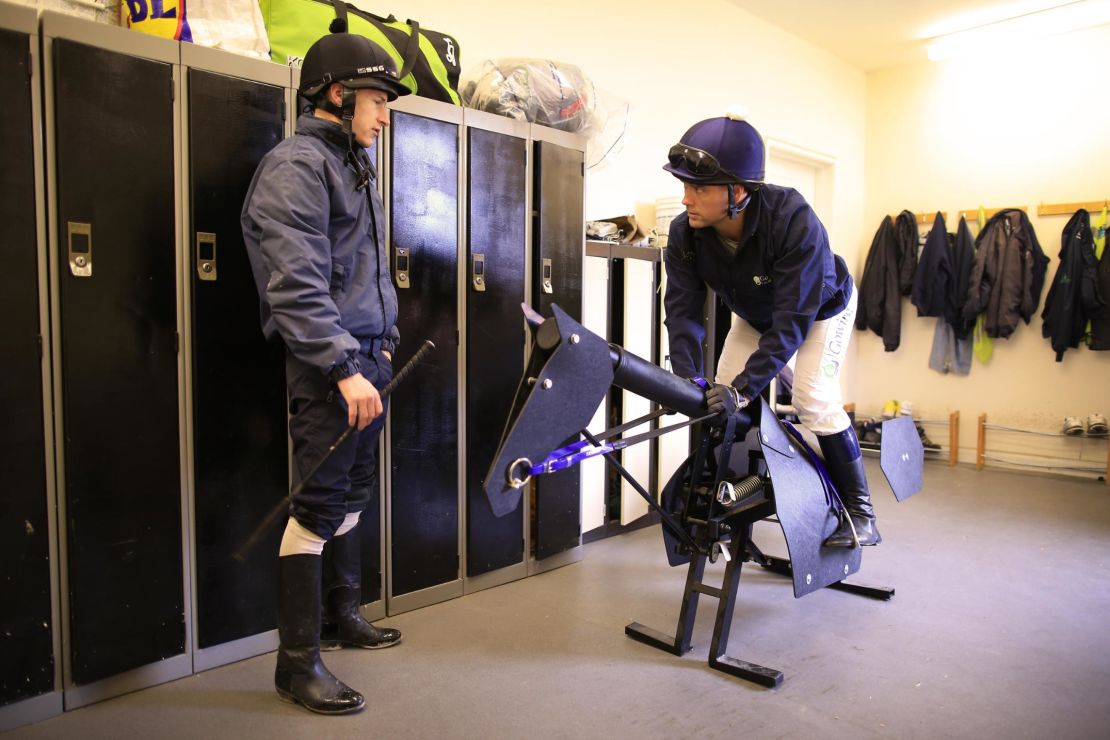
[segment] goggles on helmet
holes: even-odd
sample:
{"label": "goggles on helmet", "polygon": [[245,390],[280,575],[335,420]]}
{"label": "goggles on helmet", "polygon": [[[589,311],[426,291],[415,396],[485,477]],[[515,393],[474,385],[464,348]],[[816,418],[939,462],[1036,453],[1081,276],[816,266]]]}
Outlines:
{"label": "goggles on helmet", "polygon": [[671,147],[668,154],[668,159],[673,168],[683,167],[694,175],[706,177],[711,177],[719,174],[732,175],[721,167],[717,159],[706,151],[680,143]]}

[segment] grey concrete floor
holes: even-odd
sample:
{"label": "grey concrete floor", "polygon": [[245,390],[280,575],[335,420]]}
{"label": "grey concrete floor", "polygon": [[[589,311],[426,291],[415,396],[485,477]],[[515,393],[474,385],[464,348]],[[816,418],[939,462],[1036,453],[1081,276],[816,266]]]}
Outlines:
{"label": "grey concrete floor", "polygon": [[[404,631],[404,643],[388,650],[329,652],[324,658],[334,673],[367,695],[368,709],[351,717],[323,718],[278,700],[272,688],[273,653],[73,711],[8,734],[12,738],[218,737],[533,738],[953,738],[1110,738],[1110,487],[1091,481],[926,464],[926,490],[900,505],[884,490],[875,460],[867,461],[885,544],[866,551],[857,582],[896,587],[896,597],[887,603],[827,590],[796,600],[786,579],[745,565],[729,654],[785,672],[783,686],[768,690],[710,670],[705,663],[716,600],[703,598],[692,652],[681,659],[633,641],[622,634],[630,620],[673,632],[686,571],[668,568],[657,527],[590,544],[581,563],[383,621]],[[769,552],[786,555],[780,532],[762,522],[755,538]]]}

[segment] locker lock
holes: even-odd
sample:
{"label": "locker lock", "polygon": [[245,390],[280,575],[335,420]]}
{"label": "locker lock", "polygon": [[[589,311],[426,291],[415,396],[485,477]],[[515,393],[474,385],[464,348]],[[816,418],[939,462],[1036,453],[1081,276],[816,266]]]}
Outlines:
{"label": "locker lock", "polygon": [[474,253],[472,256],[472,285],[475,291],[482,292],[486,291],[485,268],[485,259],[484,254]]}
{"label": "locker lock", "polygon": [[217,280],[216,234],[208,232],[196,232],[196,258],[198,278],[203,281],[213,281]]}
{"label": "locker lock", "polygon": [[542,289],[545,294],[553,294],[552,271],[552,261],[549,257],[542,260]]}
{"label": "locker lock", "polygon": [[92,247],[91,224],[69,221],[67,225],[67,236],[68,258],[71,274],[77,277],[92,277]]}
{"label": "locker lock", "polygon": [[395,247],[394,265],[395,281],[398,288],[406,289],[410,287],[409,270],[409,248]]}

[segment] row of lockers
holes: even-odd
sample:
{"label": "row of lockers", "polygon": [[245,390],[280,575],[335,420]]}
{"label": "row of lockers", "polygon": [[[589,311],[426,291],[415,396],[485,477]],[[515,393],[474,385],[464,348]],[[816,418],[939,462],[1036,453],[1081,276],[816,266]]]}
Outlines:
{"label": "row of lockers", "polygon": [[[295,124],[297,71],[53,14],[0,4],[0,62],[13,73],[0,78],[0,232],[3,381],[0,441],[9,478],[0,498],[0,558],[5,570],[0,601],[0,727],[137,688],[273,648],[278,526],[243,564],[231,557],[269,509],[289,492],[283,350],[262,341],[258,303],[238,228],[242,199],[257,163]],[[438,347],[395,392],[385,437],[379,500],[364,515],[364,600],[372,617],[412,609],[573,560],[581,537],[578,471],[544,479],[517,514],[494,519],[481,488],[528,352],[520,302],[549,315],[552,302],[581,317],[585,142],[565,133],[409,96],[399,101],[376,153],[386,206],[388,256],[407,255],[407,281],[398,282],[402,343],[395,360],[399,368],[426,337]]]}

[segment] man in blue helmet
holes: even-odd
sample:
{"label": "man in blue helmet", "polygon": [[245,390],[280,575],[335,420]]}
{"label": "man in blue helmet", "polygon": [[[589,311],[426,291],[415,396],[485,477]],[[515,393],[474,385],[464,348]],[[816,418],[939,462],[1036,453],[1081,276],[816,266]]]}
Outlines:
{"label": "man in blue helmet", "polygon": [[374,494],[377,443],[387,405],[378,392],[392,377],[391,354],[397,344],[397,301],[384,251],[383,204],[375,185],[376,172],[366,152],[389,121],[388,102],[411,92],[398,81],[395,63],[383,49],[358,34],[337,33],[321,38],[307,51],[301,70],[300,94],[312,103],[298,119],[296,134],[271,150],[260,163],[246,197],[240,222],[261,302],[263,331],[269,339],[284,342],[295,477],[305,477],[349,425],[359,430],[333,453],[290,502],[290,515],[279,550],[278,654],[275,683],[279,695],[324,715],[358,712],[365,704],[363,696],[334,677],[320,659],[320,650],[344,647],[382,648],[401,641],[398,630],[376,628],[361,617],[361,541],[354,527]]}
{"label": "man in blue helmet", "polygon": [[668,283],[665,298],[672,370],[689,378],[703,375],[702,343],[706,333],[701,319],[708,286],[734,314],[719,360],[714,384],[705,392],[710,410],[730,415],[750,403],[795,355],[793,404],[803,425],[817,435],[827,468],[848,514],[824,544],[832,548],[880,544],[857,436],[843,408],[839,382],[856,310],[856,292],[845,262],[831,251],[825,228],[804,198],[793,189],[764,183],[765,147],[757,130],[739,116],[726,116],[699,121],[670,149],[665,169],[683,182],[686,212],[672,220],[664,260]]}

